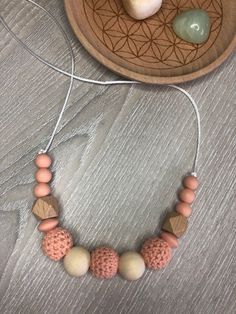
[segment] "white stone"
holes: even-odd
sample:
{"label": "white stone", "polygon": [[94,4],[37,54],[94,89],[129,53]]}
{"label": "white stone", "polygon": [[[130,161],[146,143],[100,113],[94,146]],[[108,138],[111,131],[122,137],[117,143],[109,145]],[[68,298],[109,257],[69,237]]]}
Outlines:
{"label": "white stone", "polygon": [[135,19],[140,20],[142,20],[151,16],[158,12],[158,11],[161,7],[162,3],[162,0],[122,0],[123,4],[124,7],[128,14]]}

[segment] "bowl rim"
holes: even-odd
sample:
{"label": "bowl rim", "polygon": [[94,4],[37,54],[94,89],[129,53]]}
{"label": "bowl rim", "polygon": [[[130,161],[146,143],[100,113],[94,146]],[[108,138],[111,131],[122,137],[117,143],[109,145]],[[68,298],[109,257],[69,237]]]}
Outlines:
{"label": "bowl rim", "polygon": [[98,51],[88,40],[80,29],[74,18],[74,13],[70,10],[69,1],[68,0],[64,0],[64,5],[68,21],[74,33],[79,40],[81,44],[87,51],[91,55],[99,62],[107,68],[119,75],[120,75],[130,80],[138,81],[149,84],[165,85],[172,84],[177,84],[191,81],[201,77],[211,72],[217,68],[227,60],[227,59],[236,48],[236,31],[231,41],[221,55],[212,62],[206,66],[194,72],[182,75],[176,76],[155,76],[144,74],[139,73],[123,67],[112,61]]}

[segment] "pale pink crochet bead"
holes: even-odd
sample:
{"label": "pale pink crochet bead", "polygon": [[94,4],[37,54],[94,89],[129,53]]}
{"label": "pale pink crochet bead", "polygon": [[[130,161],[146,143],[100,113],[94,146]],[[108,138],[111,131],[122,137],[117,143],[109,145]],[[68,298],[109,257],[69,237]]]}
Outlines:
{"label": "pale pink crochet bead", "polygon": [[168,232],[164,232],[164,230],[161,234],[161,238],[166,242],[167,242],[170,247],[173,248],[177,248],[178,246],[178,240],[176,236]]}
{"label": "pale pink crochet bead", "polygon": [[91,252],[90,270],[95,277],[107,279],[114,277],[117,274],[119,256],[118,255],[112,248],[106,247],[100,247]]}
{"label": "pale pink crochet bead", "polygon": [[141,251],[141,255],[143,256],[145,263],[146,264],[148,268],[157,270],[163,268],[167,265],[171,258],[171,249],[167,242],[158,237],[154,237],[156,238],[151,238],[145,241],[142,247]]}
{"label": "pale pink crochet bead", "polygon": [[42,244],[42,249],[45,255],[46,255],[51,259],[55,261],[59,261],[62,257],[66,255],[66,254],[73,245],[73,240],[71,234],[66,230],[60,227],[51,230],[44,236]]}

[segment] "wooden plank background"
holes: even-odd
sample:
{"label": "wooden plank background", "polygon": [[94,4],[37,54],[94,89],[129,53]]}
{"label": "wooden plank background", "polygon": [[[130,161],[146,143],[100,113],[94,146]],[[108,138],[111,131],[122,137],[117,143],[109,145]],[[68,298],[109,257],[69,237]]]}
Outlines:
{"label": "wooden plank background", "polygon": [[[236,226],[235,167],[236,145],[236,87],[236,55],[232,57],[215,72],[199,80],[183,85],[199,103],[203,133],[199,175],[201,182],[189,228],[171,262],[165,270],[157,272],[147,271],[140,281],[129,283],[119,277],[106,281],[97,280],[90,275],[75,280],[66,275],[61,264],[52,262],[43,256],[40,248],[41,236],[36,229],[36,221],[31,213],[34,166],[32,161],[39,149],[45,146],[54,125],[68,86],[68,79],[42,65],[20,47],[0,24],[0,137],[1,141],[0,158],[0,238],[0,313],[30,313],[34,314],[51,313],[75,313],[180,314],[232,314],[236,312]],[[119,251],[138,248],[142,239],[158,231],[164,215],[173,206],[182,176],[191,168],[196,136],[193,113],[186,99],[179,93],[166,87],[144,86],[133,87],[125,86],[101,87],[76,82],[70,101],[54,143],[52,153],[55,160],[53,167],[54,175],[53,188],[61,204],[61,214],[63,225],[72,231],[75,241],[92,249],[100,244],[110,245]],[[12,29],[31,47],[41,55],[65,69],[70,67],[70,58],[64,42],[56,28],[42,12],[21,0],[0,0],[0,12]],[[76,57],[76,72],[83,76],[98,79],[116,79],[117,77],[90,57],[73,35],[67,22],[63,7],[63,1],[55,0],[38,2],[45,6],[60,20],[70,37]]]}

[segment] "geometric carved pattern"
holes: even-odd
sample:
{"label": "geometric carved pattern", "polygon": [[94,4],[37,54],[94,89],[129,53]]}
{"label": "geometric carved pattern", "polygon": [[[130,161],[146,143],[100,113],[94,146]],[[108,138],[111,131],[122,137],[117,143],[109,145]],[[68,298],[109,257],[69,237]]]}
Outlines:
{"label": "geometric carved pattern", "polygon": [[[142,67],[154,69],[166,69],[177,68],[190,63],[198,59],[207,52],[210,47],[214,44],[221,30],[223,16],[223,12],[221,0],[164,0],[161,10],[153,16],[143,21],[137,21],[129,17],[123,8],[121,0],[83,0],[84,11],[92,31],[103,45],[111,52],[125,61]],[[210,17],[212,26],[211,25],[210,39],[205,43],[199,45],[187,43],[176,36],[173,31],[172,26],[172,21],[177,14],[192,8],[200,8],[207,11]]]}
{"label": "geometric carved pattern", "polygon": [[186,232],[188,226],[188,222],[187,218],[176,212],[172,212],[168,214],[167,215],[167,216],[162,227],[162,229],[173,234],[177,237],[179,238],[180,237]]}
{"label": "geometric carved pattern", "polygon": [[32,211],[36,217],[38,219],[42,220],[50,218],[58,217],[59,210],[58,208],[58,204],[56,198],[50,195],[50,196],[43,197],[36,200],[35,204],[33,206]]}

